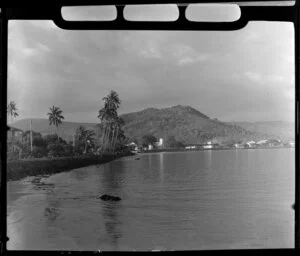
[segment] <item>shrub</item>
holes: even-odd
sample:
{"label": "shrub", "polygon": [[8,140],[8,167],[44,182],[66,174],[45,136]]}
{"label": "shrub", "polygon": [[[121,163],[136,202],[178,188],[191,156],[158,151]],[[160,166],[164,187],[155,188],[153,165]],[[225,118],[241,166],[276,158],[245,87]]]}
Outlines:
{"label": "shrub", "polygon": [[58,143],[54,143],[49,145],[48,146],[47,148],[48,152],[48,156],[51,157],[57,157],[64,156],[64,152],[65,153],[63,145],[62,145]]}

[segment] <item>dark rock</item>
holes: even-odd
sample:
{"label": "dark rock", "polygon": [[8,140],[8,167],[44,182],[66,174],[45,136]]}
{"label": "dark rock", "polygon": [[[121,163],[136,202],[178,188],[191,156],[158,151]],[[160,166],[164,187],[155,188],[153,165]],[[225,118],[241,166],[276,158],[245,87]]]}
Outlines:
{"label": "dark rock", "polygon": [[121,199],[121,198],[117,196],[113,196],[105,194],[101,196],[100,197],[98,197],[104,201],[120,201]]}
{"label": "dark rock", "polygon": [[140,160],[140,158],[135,158],[135,160]]}

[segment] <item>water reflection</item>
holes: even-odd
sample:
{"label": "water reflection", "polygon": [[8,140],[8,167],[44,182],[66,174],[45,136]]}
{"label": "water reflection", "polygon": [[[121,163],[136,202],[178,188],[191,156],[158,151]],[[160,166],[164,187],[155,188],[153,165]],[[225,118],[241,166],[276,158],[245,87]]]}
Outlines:
{"label": "water reflection", "polygon": [[[119,202],[105,202],[105,206],[103,207],[102,214],[105,224],[105,229],[110,241],[108,243],[111,245],[113,245],[114,249],[117,249],[119,240],[122,236],[123,235],[121,227],[121,222],[119,218],[119,213],[121,210],[121,203]],[[103,243],[103,240],[99,242]]]}
{"label": "water reflection", "polygon": [[211,169],[212,159],[212,152],[211,150],[208,150],[204,151],[204,153],[205,159],[204,157],[205,165],[204,163],[205,169],[209,170]]}
{"label": "water reflection", "polygon": [[124,162],[122,161],[117,161],[112,163],[106,164],[103,167],[102,180],[104,187],[106,191],[103,193],[121,193],[122,191],[122,187],[125,181],[124,178],[124,171],[126,171],[124,167]]}
{"label": "water reflection", "polygon": [[[117,250],[119,240],[123,235],[121,227],[122,222],[121,222],[119,214],[122,210],[122,201],[116,202],[111,202],[103,202],[103,206],[101,212],[104,223],[105,229],[109,239],[108,244],[112,245]],[[124,201],[124,194],[123,187],[125,183],[124,171],[126,171],[125,165],[124,161],[116,161],[111,163],[104,165],[102,176],[102,184],[104,188],[104,193],[110,194],[116,196],[120,196]],[[101,240],[100,243],[104,243]],[[103,190],[103,188],[99,188]]]}
{"label": "water reflection", "polygon": [[[293,212],[290,206],[293,201],[294,153],[284,149],[248,152],[244,150],[210,151],[175,153],[144,154],[139,161],[122,159],[103,165],[99,168],[92,166],[66,173],[57,174],[45,179],[37,177],[33,182],[26,183],[26,187],[18,190],[13,187],[22,184],[17,182],[8,184],[9,191],[13,191],[18,195],[8,196],[8,221],[9,249],[35,249],[63,250],[70,249],[91,250],[100,248],[104,250],[121,250],[125,248],[145,250],[154,249],[156,245],[175,250],[200,249],[202,245],[207,249],[244,248],[248,246],[255,248],[291,247],[293,243]],[[97,198],[104,193],[122,197],[120,202],[106,202]]]}
{"label": "water reflection", "polygon": [[74,178],[78,180],[84,180],[84,179],[88,178],[89,174],[89,172],[85,169],[87,168],[80,168],[82,169],[78,169],[70,173],[70,178]]}
{"label": "water reflection", "polygon": [[163,183],[164,181],[164,152],[161,152],[159,155],[159,171],[160,183]]}

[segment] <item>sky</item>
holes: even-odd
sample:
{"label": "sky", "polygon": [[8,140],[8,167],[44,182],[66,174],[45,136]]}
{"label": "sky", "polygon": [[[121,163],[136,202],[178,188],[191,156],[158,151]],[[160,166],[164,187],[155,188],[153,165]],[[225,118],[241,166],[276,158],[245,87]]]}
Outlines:
{"label": "sky", "polygon": [[[243,29],[236,31],[202,31],[193,32],[181,31],[74,31],[60,29],[51,21],[9,21],[8,48],[8,99],[16,102],[20,119],[25,118],[46,118],[50,107],[54,105],[61,108],[66,121],[83,122],[100,122],[97,118],[98,110],[103,107],[103,98],[112,90],[117,91],[122,102],[119,113],[135,112],[149,107],[162,108],[178,105],[188,105],[211,117],[224,121],[294,121],[295,84],[294,79],[294,29],[292,23],[267,22],[251,22]],[[95,10],[73,10],[68,13],[75,19],[82,16],[93,18],[97,17]],[[151,15],[161,15],[167,19],[173,15],[166,10],[162,13],[151,11]]]}

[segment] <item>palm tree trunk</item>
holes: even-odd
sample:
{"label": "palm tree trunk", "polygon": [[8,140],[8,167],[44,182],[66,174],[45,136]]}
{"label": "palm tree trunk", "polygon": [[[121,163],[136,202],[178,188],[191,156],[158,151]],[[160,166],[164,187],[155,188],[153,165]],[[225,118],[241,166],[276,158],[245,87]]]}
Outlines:
{"label": "palm tree trunk", "polygon": [[11,133],[12,137],[11,138],[11,143],[12,151],[14,154],[14,133],[12,125],[13,123],[13,118],[11,113]]}
{"label": "palm tree trunk", "polygon": [[117,126],[117,129],[115,130],[117,130],[114,142],[114,149],[115,151],[116,144],[118,140],[119,130],[119,126]]}
{"label": "palm tree trunk", "polygon": [[104,127],[104,133],[102,139],[102,146],[104,152],[106,145],[107,130],[107,125],[105,122]]}
{"label": "palm tree trunk", "polygon": [[57,132],[56,130],[57,134],[57,140],[59,144],[59,140],[58,129],[58,124],[56,127]]}
{"label": "palm tree trunk", "polygon": [[115,127],[113,127],[112,135],[111,142],[111,149],[113,153],[114,150],[114,143],[115,131]]}
{"label": "palm tree trunk", "polygon": [[84,154],[86,154],[87,150],[87,141],[85,139],[85,145]]}
{"label": "palm tree trunk", "polygon": [[110,152],[114,151],[112,149],[113,144],[114,132],[114,128],[113,124],[111,124],[110,129],[111,130],[110,135],[110,142],[109,147],[110,145]]}

